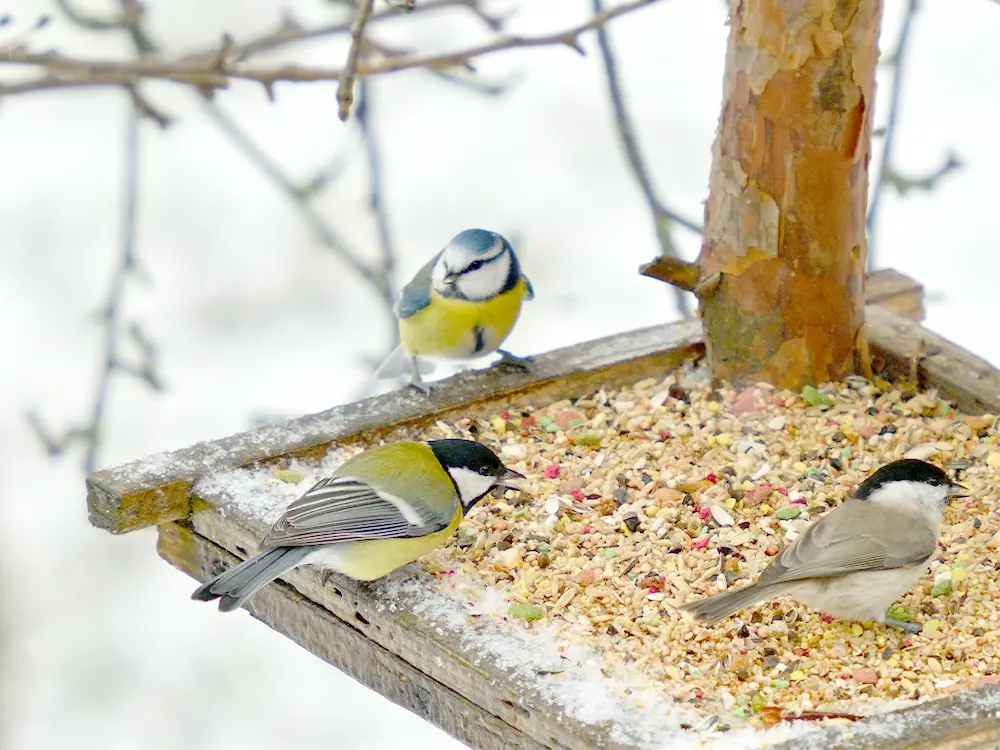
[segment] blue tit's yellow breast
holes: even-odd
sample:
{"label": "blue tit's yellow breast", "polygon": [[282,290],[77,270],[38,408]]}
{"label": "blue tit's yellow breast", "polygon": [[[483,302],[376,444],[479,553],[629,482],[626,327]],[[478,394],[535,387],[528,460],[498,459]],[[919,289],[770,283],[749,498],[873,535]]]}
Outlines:
{"label": "blue tit's yellow breast", "polygon": [[470,301],[445,297],[431,291],[431,304],[414,315],[399,321],[400,340],[407,353],[419,356],[453,358],[471,358],[494,352],[509,335],[519,314],[522,302],[527,295],[527,284],[523,278],[510,290],[486,301]]}

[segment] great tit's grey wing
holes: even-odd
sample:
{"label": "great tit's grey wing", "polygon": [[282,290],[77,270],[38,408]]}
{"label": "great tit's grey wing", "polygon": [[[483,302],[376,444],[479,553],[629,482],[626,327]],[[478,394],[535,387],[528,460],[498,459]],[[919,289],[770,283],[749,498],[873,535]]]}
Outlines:
{"label": "great tit's grey wing", "polygon": [[443,251],[433,257],[411,280],[402,290],[396,302],[395,313],[398,318],[407,318],[412,316],[429,306],[431,299],[432,276],[434,266],[443,252]]}
{"label": "great tit's grey wing", "polygon": [[362,481],[348,477],[335,476],[320,481],[301,497],[293,502],[266,535],[261,546],[267,547],[318,545],[351,541],[423,536],[444,529],[458,510],[458,499],[451,510],[420,505],[376,489]]}
{"label": "great tit's grey wing", "polygon": [[917,564],[928,559],[936,549],[937,537],[934,529],[921,517],[863,500],[849,499],[803,532],[790,546],[763,571],[758,580],[758,584],[767,585],[812,578],[821,578],[859,571],[888,570]]}

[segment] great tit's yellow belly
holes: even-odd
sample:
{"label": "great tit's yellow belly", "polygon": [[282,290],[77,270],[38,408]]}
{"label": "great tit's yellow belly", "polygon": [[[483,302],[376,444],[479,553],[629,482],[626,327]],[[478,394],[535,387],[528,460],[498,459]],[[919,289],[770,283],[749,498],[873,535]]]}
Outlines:
{"label": "great tit's yellow belly", "polygon": [[518,317],[522,302],[527,294],[527,286],[523,277],[512,290],[485,301],[470,301],[444,297],[432,291],[430,305],[409,318],[399,319],[399,332],[402,345],[407,354],[418,356],[463,359],[473,358],[496,351],[507,337]]}
{"label": "great tit's yellow belly", "polygon": [[445,529],[423,537],[368,540],[336,544],[318,553],[309,563],[328,567],[357,580],[368,581],[378,579],[441,546],[448,540],[457,528],[463,516],[460,506],[453,519]]}

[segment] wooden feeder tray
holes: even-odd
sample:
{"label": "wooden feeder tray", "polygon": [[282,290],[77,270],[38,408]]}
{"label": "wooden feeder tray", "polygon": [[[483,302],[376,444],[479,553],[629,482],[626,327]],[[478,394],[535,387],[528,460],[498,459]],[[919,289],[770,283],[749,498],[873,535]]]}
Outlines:
{"label": "wooden feeder tray", "polygon": [[[663,375],[703,355],[702,328],[697,320],[684,320],[589,342],[535,357],[534,372],[480,371],[458,374],[424,397],[406,389],[214,441],[96,473],[87,479],[90,519],[94,525],[117,534],[157,525],[159,555],[200,581],[252,554],[269,523],[253,503],[218,495],[198,496],[194,486],[204,477],[240,467],[285,466],[294,459],[316,463],[338,443],[368,444],[382,439],[416,435],[429,424],[470,414],[550,403]],[[334,666],[474,748],[610,748],[630,750],[671,744],[622,732],[612,721],[594,722],[581,719],[560,702],[560,695],[521,680],[516,666],[454,631],[473,626],[427,615],[426,601],[433,593],[426,576],[400,581],[404,571],[370,585],[309,568],[296,571],[252,596],[246,606],[252,615]],[[891,270],[869,276],[867,319],[868,339],[879,371],[898,381],[916,378],[920,388],[936,388],[940,396],[967,414],[1000,413],[1000,373],[984,361],[921,327],[922,288]],[[983,748],[1000,746],[1000,687],[989,686],[954,694],[848,724],[816,725],[793,739],[768,743],[768,747],[789,750],[801,748]],[[478,631],[493,640],[504,635],[491,620]],[[687,747],[699,736],[690,730],[675,740]],[[726,734],[715,734],[713,747],[729,747]]]}

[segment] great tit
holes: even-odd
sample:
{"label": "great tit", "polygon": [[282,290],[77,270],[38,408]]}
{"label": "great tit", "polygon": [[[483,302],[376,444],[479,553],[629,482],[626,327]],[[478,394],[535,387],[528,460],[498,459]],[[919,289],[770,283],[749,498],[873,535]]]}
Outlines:
{"label": "great tit", "polygon": [[374,374],[377,379],[391,379],[409,372],[412,386],[425,393],[420,370],[428,371],[417,358],[472,359],[498,351],[502,356],[501,362],[525,369],[530,367],[528,361],[499,348],[511,331],[518,317],[522,302],[533,298],[532,285],[522,272],[517,258],[510,244],[498,233],[480,229],[468,229],[456,235],[445,248],[430,260],[401,291],[394,309],[398,322],[400,344]]}
{"label": "great tit", "polygon": [[396,442],[373,447],[346,460],[331,477],[320,480],[301,497],[292,503],[264,537],[258,554],[196,588],[191,599],[207,601],[219,598],[220,611],[236,610],[252,593],[299,565],[320,565],[361,581],[375,580],[437,548],[452,535],[466,512],[495,487],[514,488],[523,475],[504,466],[494,451],[471,440],[446,439],[426,442]]}
{"label": "great tit", "polygon": [[885,609],[913,585],[935,553],[943,512],[950,498],[967,495],[966,488],[952,481],[941,468],[919,460],[905,459],[882,466],[859,485],[853,496],[812,525],[765,568],[755,583],[682,606],[682,610],[703,622],[713,623],[762,600],[788,595],[815,609],[840,619],[875,622],[918,633],[920,626],[885,618]]}

